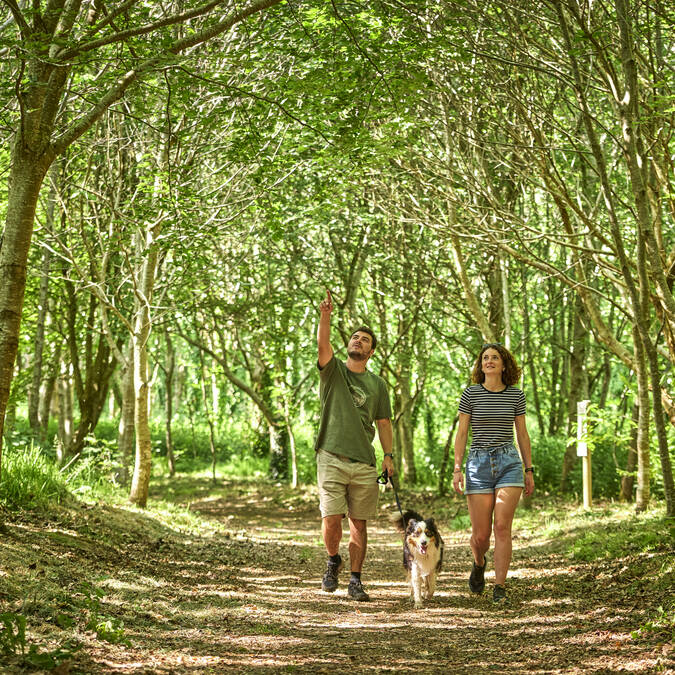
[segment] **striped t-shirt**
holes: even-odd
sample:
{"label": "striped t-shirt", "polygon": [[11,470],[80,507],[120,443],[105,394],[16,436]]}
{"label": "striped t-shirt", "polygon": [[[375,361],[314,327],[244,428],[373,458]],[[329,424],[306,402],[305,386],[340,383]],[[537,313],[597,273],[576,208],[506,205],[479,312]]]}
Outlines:
{"label": "striped t-shirt", "polygon": [[525,396],[522,390],[512,386],[507,386],[504,390],[497,392],[488,391],[482,384],[476,384],[465,389],[462,394],[459,405],[459,412],[471,415],[472,442],[471,448],[484,448],[513,442],[514,417],[526,414]]}

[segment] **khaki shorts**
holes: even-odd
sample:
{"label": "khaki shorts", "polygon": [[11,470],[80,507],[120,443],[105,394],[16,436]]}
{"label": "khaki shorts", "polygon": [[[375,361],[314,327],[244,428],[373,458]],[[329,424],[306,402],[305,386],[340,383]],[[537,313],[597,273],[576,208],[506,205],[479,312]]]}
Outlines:
{"label": "khaki shorts", "polygon": [[316,457],[317,465],[317,480],[319,491],[321,516],[325,517],[339,514],[343,516],[347,514],[351,519],[364,520],[372,519],[376,516],[379,493],[377,481],[378,473],[375,467],[360,462],[350,461],[323,450],[319,450]]}

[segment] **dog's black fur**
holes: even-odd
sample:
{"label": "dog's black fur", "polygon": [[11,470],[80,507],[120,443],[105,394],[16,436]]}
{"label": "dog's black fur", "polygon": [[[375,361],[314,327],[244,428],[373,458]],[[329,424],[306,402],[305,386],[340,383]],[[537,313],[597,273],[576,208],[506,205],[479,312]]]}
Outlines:
{"label": "dog's black fur", "polygon": [[412,510],[408,510],[397,521],[399,529],[405,532],[403,552],[403,564],[408,574],[408,579],[415,608],[421,608],[424,600],[432,597],[436,586],[436,578],[442,567],[443,551],[444,545],[433,518],[425,519],[418,513]]}

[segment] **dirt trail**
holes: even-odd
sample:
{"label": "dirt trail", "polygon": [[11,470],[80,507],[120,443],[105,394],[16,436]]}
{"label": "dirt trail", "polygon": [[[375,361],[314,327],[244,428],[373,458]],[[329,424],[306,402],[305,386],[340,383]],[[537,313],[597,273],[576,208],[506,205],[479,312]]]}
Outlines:
{"label": "dirt trail", "polygon": [[[363,578],[372,602],[356,603],[346,596],[348,573],[343,571],[339,589],[332,595],[321,592],[320,584],[325,565],[316,506],[301,502],[292,510],[260,491],[239,504],[229,498],[192,505],[204,515],[228,522],[228,528],[257,543],[259,553],[243,561],[237,577],[242,586],[227,595],[235,606],[215,612],[227,623],[228,634],[214,636],[223,646],[216,651],[219,665],[264,672],[271,669],[313,672],[473,672],[477,670],[507,673],[534,672],[651,672],[665,662],[658,651],[644,654],[629,637],[635,627],[634,602],[627,598],[622,608],[602,600],[602,584],[590,568],[569,565],[569,561],[538,542],[528,542],[517,536],[509,585],[510,605],[505,608],[495,608],[487,591],[481,598],[469,594],[466,579],[471,564],[466,532],[454,533],[440,524],[445,543],[445,560],[436,595],[423,610],[413,610],[402,564],[402,538],[389,522],[388,514],[394,513],[388,492],[381,500],[382,514],[369,529],[369,548]],[[346,558],[348,531],[344,532],[341,553]]]}
{"label": "dirt trail", "polygon": [[[672,645],[638,643],[629,635],[641,621],[640,598],[628,596],[599,565],[571,565],[552,542],[539,541],[529,532],[515,538],[508,607],[493,607],[490,592],[479,598],[468,593],[467,580],[470,563],[466,532],[452,532],[443,520],[438,523],[445,542],[445,561],[435,597],[421,610],[413,610],[401,562],[401,537],[389,523],[392,507],[384,497],[382,514],[369,529],[369,547],[363,578],[371,603],[355,603],[346,596],[348,573],[342,572],[339,590],[331,596],[319,590],[325,563],[316,506],[305,499],[283,499],[269,486],[239,488],[229,485],[226,496],[201,498],[191,504],[194,511],[227,527],[227,532],[208,537],[188,537],[150,527],[139,514],[137,528],[114,540],[115,518],[130,515],[104,506],[90,516],[89,533],[111,527],[109,546],[86,546],[80,517],[69,524],[78,548],[29,524],[21,524],[23,541],[60,561],[49,571],[54,582],[73,589],[78,568],[98,578],[107,610],[123,620],[130,647],[91,640],[73,661],[70,672],[95,673],[269,673],[280,672],[551,673],[675,672]],[[63,531],[67,523],[53,523],[52,531]],[[346,559],[348,531],[344,534],[342,552]],[[488,567],[488,590],[493,577]]]}

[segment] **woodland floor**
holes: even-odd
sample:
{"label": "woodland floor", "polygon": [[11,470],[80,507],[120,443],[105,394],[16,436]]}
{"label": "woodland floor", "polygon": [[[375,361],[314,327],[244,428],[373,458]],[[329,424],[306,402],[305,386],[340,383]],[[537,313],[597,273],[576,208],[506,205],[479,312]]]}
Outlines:
{"label": "woodland floor", "polygon": [[[510,605],[494,607],[491,601],[492,574],[488,562],[487,593],[479,597],[470,595],[467,584],[470,561],[467,529],[450,530],[450,519],[464,508],[461,500],[403,493],[404,506],[436,517],[445,543],[445,561],[434,598],[421,610],[413,610],[401,562],[402,537],[388,521],[395,508],[391,490],[380,496],[381,514],[369,529],[369,547],[363,578],[372,602],[356,604],[345,595],[349,572],[343,572],[337,593],[330,595],[319,590],[325,565],[315,493],[262,484],[226,483],[215,487],[205,480],[185,479],[177,502],[190,493],[191,507],[210,524],[199,536],[166,526],[146,513],[104,505],[73,505],[41,517],[28,513],[6,521],[7,532],[0,536],[0,609],[5,612],[23,612],[28,618],[28,641],[53,650],[64,638],[75,635],[83,646],[56,673],[163,673],[275,672],[554,673],[675,672],[672,630],[632,636],[673,593],[672,580],[662,578],[664,568],[672,569],[673,541],[644,556],[578,563],[569,556],[569,542],[581,532],[566,531],[550,539],[537,533],[545,528],[531,516],[515,535],[513,561],[508,583]],[[123,622],[123,636],[129,644],[106,642],[82,627],[93,606],[101,617]],[[0,657],[0,673],[25,673],[16,657]],[[75,624],[60,629],[55,618],[59,611],[71,614]],[[102,591],[98,601],[81,585],[86,581]],[[166,500],[167,484],[154,488]],[[346,559],[347,530],[341,552]],[[82,617],[72,616],[76,606]]]}

